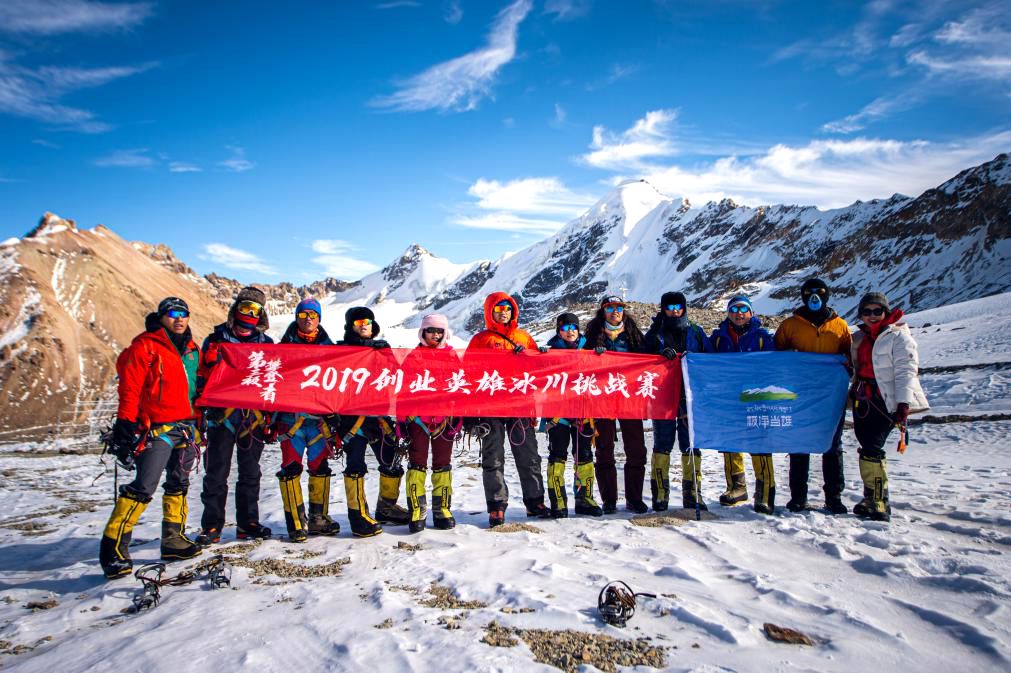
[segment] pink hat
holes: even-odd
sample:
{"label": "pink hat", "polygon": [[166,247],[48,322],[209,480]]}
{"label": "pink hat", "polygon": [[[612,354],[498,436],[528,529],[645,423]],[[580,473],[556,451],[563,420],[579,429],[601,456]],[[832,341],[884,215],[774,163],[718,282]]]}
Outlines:
{"label": "pink hat", "polygon": [[443,347],[450,347],[449,342],[452,336],[452,332],[449,326],[448,320],[446,316],[442,314],[430,314],[423,317],[418,334],[419,341],[423,341],[423,335],[424,329],[430,327],[439,328],[445,330],[445,335],[443,341]]}

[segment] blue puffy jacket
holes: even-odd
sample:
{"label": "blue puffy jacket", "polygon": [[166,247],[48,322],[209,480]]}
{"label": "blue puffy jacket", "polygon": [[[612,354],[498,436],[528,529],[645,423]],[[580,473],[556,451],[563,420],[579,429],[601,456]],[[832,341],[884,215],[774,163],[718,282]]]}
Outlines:
{"label": "blue puffy jacket", "polygon": [[578,341],[572,343],[564,341],[557,333],[545,344],[552,349],[580,349],[584,347],[586,340],[584,336],[580,335]]}
{"label": "blue puffy jacket", "polygon": [[747,331],[740,335],[736,344],[734,342],[730,333],[732,326],[729,319],[725,319],[711,335],[710,340],[715,351],[720,353],[739,352],[775,351],[774,338],[762,325],[758,318],[752,317]]}

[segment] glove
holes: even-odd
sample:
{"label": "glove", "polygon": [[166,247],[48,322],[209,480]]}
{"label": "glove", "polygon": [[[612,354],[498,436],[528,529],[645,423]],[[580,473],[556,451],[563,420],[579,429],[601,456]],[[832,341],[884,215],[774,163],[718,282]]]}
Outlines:
{"label": "glove", "polygon": [[381,339],[377,339],[372,342],[371,346],[375,349],[386,349],[391,347],[387,341]]}
{"label": "glove", "polygon": [[225,408],[215,408],[214,407],[205,409],[204,416],[205,420],[209,423],[220,424],[225,418]]}
{"label": "glove", "polygon": [[521,345],[518,344],[514,346],[513,351],[514,354],[518,354],[524,351],[525,347]]}
{"label": "glove", "polygon": [[896,411],[893,416],[896,424],[905,425],[909,415],[909,403],[898,403]]}
{"label": "glove", "polygon": [[607,349],[603,346],[599,346],[595,347],[594,352],[598,355],[603,355],[606,351]]}
{"label": "glove", "polygon": [[272,423],[269,423],[264,426],[262,430],[262,440],[264,444],[272,444],[276,442],[279,434],[277,426]]}
{"label": "glove", "polygon": [[541,345],[542,346],[538,346],[538,351],[541,353],[546,353],[551,349],[547,346]]}
{"label": "glove", "polygon": [[330,414],[323,417],[322,421],[326,424],[331,436],[336,436],[339,434],[340,416],[337,414]]}
{"label": "glove", "polygon": [[117,418],[112,430],[112,442],[110,450],[124,469],[133,470],[135,466],[134,459],[137,442],[137,422]]}
{"label": "glove", "polygon": [[677,356],[677,352],[672,348],[668,347],[663,349],[661,353],[666,359],[670,360],[674,360]]}

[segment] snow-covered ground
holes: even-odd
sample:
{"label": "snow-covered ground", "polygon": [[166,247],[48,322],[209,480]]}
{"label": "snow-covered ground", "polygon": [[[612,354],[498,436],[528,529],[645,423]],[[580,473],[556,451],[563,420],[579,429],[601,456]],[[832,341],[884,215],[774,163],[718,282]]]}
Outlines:
{"label": "snow-covered ground", "polygon": [[[1011,420],[912,426],[909,451],[900,455],[888,446],[893,518],[890,524],[786,510],[787,460],[776,457],[780,509],[775,517],[761,517],[747,507],[721,508],[715,501],[723,486],[721,456],[705,452],[703,492],[714,516],[698,522],[671,516],[642,527],[630,515],[533,522],[530,530],[488,531],[476,446],[459,445],[454,460],[456,529],[410,535],[396,527],[366,541],[349,538],[342,490],[334,485],[332,510],[344,530],[340,537],[293,546],[275,538],[245,552],[246,562],[276,558],[311,567],[346,559],[339,575],[308,579],[253,575],[253,569],[235,566],[232,590],[209,591],[203,582],[165,589],[161,606],[134,616],[120,613],[140,586],[133,578],[105,583],[97,565],[97,543],[111,504],[112,477],[92,456],[62,455],[21,446],[0,454],[0,651],[0,668],[21,671],[222,671],[440,671],[557,670],[533,660],[545,636],[560,653],[572,637],[526,631],[516,647],[494,647],[482,642],[489,622],[525,630],[567,630],[626,639],[645,638],[666,655],[665,671],[1005,671],[1011,666]],[[1008,313],[999,311],[1008,295],[910,317],[921,345],[925,384],[935,414],[1008,412],[1008,369],[1000,364],[1011,360]],[[658,598],[642,600],[625,630],[605,625],[596,616],[597,591],[608,581],[619,579]],[[284,528],[280,498],[272,474],[279,458],[276,446],[265,452],[261,510],[266,523],[279,532]],[[135,531],[135,560],[157,560],[158,497]],[[773,643],[762,632],[766,622],[801,630],[816,641],[812,646]],[[845,436],[848,504],[860,498],[855,442],[849,430]],[[526,524],[512,461],[506,461],[512,497],[508,523]],[[426,607],[433,583],[477,607],[446,607],[445,596]],[[191,519],[199,518],[199,472],[190,491]],[[584,655],[604,671],[610,666],[593,644]],[[810,486],[816,503],[821,481],[816,457]],[[25,605],[51,599],[58,605],[33,612]],[[367,488],[374,503],[377,488],[374,468]],[[234,533],[230,527],[220,550],[227,553]],[[193,565],[176,563],[171,573]]]}

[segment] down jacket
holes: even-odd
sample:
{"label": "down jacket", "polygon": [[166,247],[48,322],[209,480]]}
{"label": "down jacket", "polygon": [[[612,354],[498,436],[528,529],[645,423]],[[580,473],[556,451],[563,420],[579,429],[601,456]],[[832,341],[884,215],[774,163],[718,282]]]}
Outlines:
{"label": "down jacket", "polygon": [[[518,327],[518,306],[515,300],[505,292],[493,292],[485,298],[484,306],[485,329],[474,336],[469,343],[468,348],[490,348],[508,350],[513,350],[517,345],[529,349],[537,349],[537,344],[527,332]],[[503,301],[508,301],[513,308],[511,321],[505,325],[495,322],[493,318],[493,307]]]}
{"label": "down jacket", "polygon": [[148,316],[148,330],[135,337],[130,345],[117,358],[118,389],[119,403],[116,418],[137,422],[144,427],[150,427],[152,423],[166,423],[192,419],[195,415],[192,403],[196,393],[196,377],[199,355],[196,344],[190,339],[182,355],[176,348],[154,315]]}
{"label": "down jacket", "polygon": [[[877,385],[889,413],[894,413],[899,403],[908,403],[911,412],[923,411],[929,408],[928,402],[918,378],[918,353],[917,346],[906,323],[895,323],[885,327],[874,342],[872,350],[872,362]],[[868,335],[860,329],[853,334],[851,349],[852,360],[856,363],[860,345]]]}

